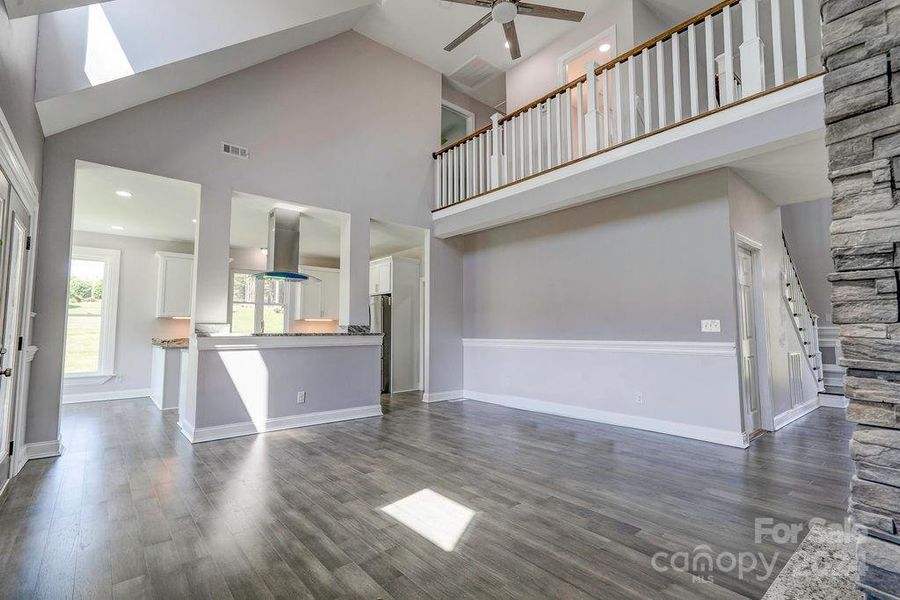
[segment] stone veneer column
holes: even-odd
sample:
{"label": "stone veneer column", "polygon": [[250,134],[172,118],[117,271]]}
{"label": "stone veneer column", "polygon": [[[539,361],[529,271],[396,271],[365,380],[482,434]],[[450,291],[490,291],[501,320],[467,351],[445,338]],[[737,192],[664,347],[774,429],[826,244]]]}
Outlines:
{"label": "stone veneer column", "polygon": [[852,524],[863,534],[859,542],[859,585],[869,598],[900,598],[900,380],[900,324],[898,318],[898,269],[900,265],[900,40],[900,0],[821,0],[824,58],[828,72],[825,78],[826,132],[833,197],[832,250],[837,272],[828,277],[833,283],[833,322],[839,324],[844,366],[848,368],[844,390],[850,402],[846,418],[858,424],[849,448],[856,467],[852,485],[849,510]]}

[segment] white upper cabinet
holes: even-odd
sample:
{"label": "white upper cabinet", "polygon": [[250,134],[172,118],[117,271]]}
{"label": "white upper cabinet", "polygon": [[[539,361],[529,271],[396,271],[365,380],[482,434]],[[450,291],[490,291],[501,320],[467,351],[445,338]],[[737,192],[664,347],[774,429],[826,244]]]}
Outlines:
{"label": "white upper cabinet", "polygon": [[390,257],[370,262],[369,294],[373,295],[388,294],[392,293],[392,259]]}
{"label": "white upper cabinet", "polygon": [[294,284],[293,315],[294,320],[311,319],[326,319],[337,320],[339,316],[340,274],[339,269],[312,267],[301,267],[301,272],[319,279],[321,281],[310,281],[300,284]]}
{"label": "white upper cabinet", "polygon": [[191,292],[192,288],[194,255],[160,251],[156,253],[158,266],[158,279],[156,313],[156,317],[191,317]]}

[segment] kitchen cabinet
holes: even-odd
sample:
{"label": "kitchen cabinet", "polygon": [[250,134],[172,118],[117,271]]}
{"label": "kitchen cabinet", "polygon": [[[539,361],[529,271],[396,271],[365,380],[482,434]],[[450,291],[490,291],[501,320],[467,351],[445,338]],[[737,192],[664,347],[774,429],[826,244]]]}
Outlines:
{"label": "kitchen cabinet", "polygon": [[163,318],[182,317],[191,317],[192,300],[191,296],[194,259],[193,255],[160,251],[156,253],[158,269],[157,278],[157,292],[156,317]]}
{"label": "kitchen cabinet", "polygon": [[392,293],[392,257],[388,257],[370,262],[369,293],[371,295],[388,294]]}
{"label": "kitchen cabinet", "polygon": [[177,409],[179,405],[182,352],[181,348],[170,348],[154,345],[152,349],[151,372],[151,398],[160,410],[166,410]]}
{"label": "kitchen cabinet", "polygon": [[323,319],[338,320],[339,316],[340,281],[340,269],[317,267],[301,267],[300,271],[320,280],[294,285],[293,320],[314,319]]}

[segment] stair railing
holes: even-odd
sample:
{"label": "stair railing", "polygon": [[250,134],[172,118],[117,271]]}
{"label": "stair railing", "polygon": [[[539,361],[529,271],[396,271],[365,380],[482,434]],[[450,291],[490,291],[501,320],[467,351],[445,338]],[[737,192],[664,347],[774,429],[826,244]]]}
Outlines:
{"label": "stair railing", "polygon": [[783,295],[803,347],[807,363],[817,382],[817,388],[819,392],[824,392],[824,380],[822,354],[819,347],[818,330],[818,316],[810,309],[808,297],[804,290],[784,237],[782,235],[783,247],[782,283]]}

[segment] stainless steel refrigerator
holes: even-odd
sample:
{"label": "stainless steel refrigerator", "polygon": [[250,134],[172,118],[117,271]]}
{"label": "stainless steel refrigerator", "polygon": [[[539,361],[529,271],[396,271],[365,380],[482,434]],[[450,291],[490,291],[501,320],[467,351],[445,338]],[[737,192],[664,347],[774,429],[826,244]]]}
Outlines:
{"label": "stainless steel refrigerator", "polygon": [[389,294],[370,296],[370,330],[375,333],[383,333],[383,342],[381,348],[381,393],[390,393],[391,383],[391,298]]}

